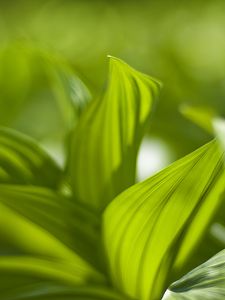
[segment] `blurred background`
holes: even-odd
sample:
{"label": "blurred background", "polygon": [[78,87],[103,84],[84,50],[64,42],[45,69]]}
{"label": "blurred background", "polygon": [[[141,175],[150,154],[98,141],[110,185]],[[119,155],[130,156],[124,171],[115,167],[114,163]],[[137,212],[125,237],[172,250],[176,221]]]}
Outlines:
{"label": "blurred background", "polygon": [[[196,0],[188,1],[163,0],[151,1],[100,1],[96,0],[64,1],[0,1],[0,125],[13,127],[35,137],[63,163],[62,152],[59,142],[87,102],[101,94],[107,75],[108,66],[106,56],[110,54],[123,59],[137,69],[161,80],[164,84],[149,131],[150,140],[145,140],[141,149],[139,160],[139,178],[143,178],[172,161],[186,154],[211,139],[210,128],[204,120],[209,115],[225,115],[225,4],[223,0],[205,1]],[[194,124],[196,113],[198,118],[203,119],[201,126]],[[75,113],[71,114],[71,102],[76,104]]]}

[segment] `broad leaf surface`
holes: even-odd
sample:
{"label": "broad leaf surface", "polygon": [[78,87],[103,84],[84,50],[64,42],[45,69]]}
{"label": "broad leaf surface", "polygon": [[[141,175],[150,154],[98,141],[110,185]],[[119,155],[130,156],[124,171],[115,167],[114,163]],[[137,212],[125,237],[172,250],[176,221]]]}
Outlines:
{"label": "broad leaf surface", "polygon": [[[62,258],[65,260],[73,262],[86,268],[88,272],[92,272],[92,268],[90,264],[98,264],[98,257],[99,235],[98,231],[99,227],[98,220],[93,213],[75,204],[71,201],[47,189],[35,187],[31,187],[8,185],[0,185],[0,203],[1,207],[0,214],[0,231],[3,236],[8,236],[13,240],[17,240],[21,247],[29,250],[28,252]],[[20,237],[18,241],[17,235]]]}
{"label": "broad leaf surface", "polygon": [[135,70],[120,60],[115,58],[110,57],[109,81],[103,97],[96,101],[93,101],[81,118],[72,136],[71,157],[69,164],[73,191],[78,199],[97,209],[101,209],[119,193],[136,182],[135,181],[136,161],[137,152],[147,124],[154,105],[154,101],[159,89],[160,84],[153,79]]}
{"label": "broad leaf surface", "polygon": [[104,242],[113,282],[119,289],[136,298],[144,300],[160,298],[167,282],[171,279],[174,273],[173,266],[180,267],[186,262],[187,256],[198,242],[220,202],[220,196],[224,189],[223,153],[215,140],[204,146],[143,182],[133,186],[117,197],[107,208],[104,214]]}
{"label": "broad leaf surface", "polygon": [[225,249],[203,264],[193,270],[176,282],[171,285],[164,295],[163,300],[197,300],[201,299],[208,300],[221,300],[225,299]]}
{"label": "broad leaf surface", "polygon": [[60,169],[50,156],[43,150],[39,146],[34,140],[16,131],[10,129],[4,128],[0,128],[0,183],[27,184],[39,185],[44,186],[55,188],[59,185],[61,179],[62,173]]}
{"label": "broad leaf surface", "polygon": [[[213,255],[223,249],[225,245],[225,222],[224,218],[225,210],[225,195],[220,208],[214,216],[212,225],[210,227],[201,242],[201,244],[190,261],[192,268],[208,259]],[[183,115],[199,127],[212,136],[216,136],[221,145],[225,150],[225,129],[224,120],[218,117],[218,111],[210,106],[195,106],[181,105],[181,111]],[[210,243],[210,247],[206,246]],[[189,266],[187,271],[190,270]]]}

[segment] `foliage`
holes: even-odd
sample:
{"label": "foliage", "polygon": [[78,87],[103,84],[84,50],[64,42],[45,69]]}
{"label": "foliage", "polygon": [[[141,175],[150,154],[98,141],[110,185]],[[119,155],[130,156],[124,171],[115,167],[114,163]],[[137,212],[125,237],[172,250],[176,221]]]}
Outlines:
{"label": "foliage", "polygon": [[172,284],[168,291],[166,293],[163,299],[197,299],[220,299],[224,298],[225,294],[224,288],[225,284],[224,279],[224,274],[225,270],[224,259],[225,251],[222,251],[216,255],[208,261],[195,269],[182,278],[178,281]]}
{"label": "foliage", "polygon": [[[4,300],[58,299],[141,299],[195,299],[202,297],[213,299],[223,299],[225,293],[224,250],[174,283],[181,276],[194,265],[209,257],[208,253],[202,254],[203,245],[208,242],[210,226],[219,220],[220,208],[224,206],[224,121],[213,120],[211,116],[199,113],[189,114],[198,124],[209,124],[216,138],[143,182],[135,183],[137,154],[142,139],[147,130],[159,91],[161,84],[156,80],[135,70],[117,58],[109,57],[110,63],[108,83],[103,95],[98,99],[88,103],[88,91],[82,82],[72,74],[70,69],[57,61],[51,62],[51,86],[48,91],[57,89],[59,112],[63,114],[66,126],[62,128],[62,135],[58,142],[64,150],[65,167],[58,165],[49,153],[44,150],[42,138],[38,141],[32,129],[29,133],[33,138],[21,133],[22,129],[11,122],[21,113],[21,119],[25,125],[24,104],[29,99],[18,97],[19,105],[13,98],[14,91],[7,90],[8,99],[3,97],[2,109],[6,100],[15,101],[16,112],[5,109],[1,124],[15,129],[0,127],[0,235],[1,241],[0,254],[0,293]],[[224,244],[212,242],[212,249],[218,252]],[[45,71],[49,66],[46,62],[46,55],[42,53]],[[32,51],[31,57],[40,57],[40,52],[36,53]],[[51,136],[46,127],[45,134]],[[203,119],[202,115],[207,117],[207,123]],[[194,252],[196,260],[191,259]],[[73,100],[71,95],[77,95]],[[72,76],[73,80],[66,80]]]}
{"label": "foliage", "polygon": [[[6,1],[1,0],[0,5],[0,49],[6,49],[9,43],[15,39],[33,43],[39,48],[58,53],[67,59],[74,70],[78,71],[94,95],[98,93],[105,75],[105,56],[110,53],[127,61],[138,69],[160,78],[165,84],[155,116],[152,120],[149,135],[159,137],[168,143],[175,158],[180,158],[210,140],[211,136],[181,116],[178,109],[179,104],[185,104],[197,106],[206,106],[224,116],[225,111],[224,102],[225,93],[224,82],[225,46],[224,40],[225,30],[225,4],[224,0],[204,1],[191,0],[187,2],[176,0],[138,1],[72,0]],[[19,52],[15,51],[12,61],[12,69],[10,73],[5,73],[4,78],[13,78],[20,68],[14,68],[17,63],[22,67],[23,60],[16,60]],[[42,113],[45,121],[47,115],[55,115],[55,109],[49,109],[49,101],[39,101],[45,108],[46,114]],[[59,123],[53,125],[59,129],[55,136],[63,126]],[[53,116],[47,130],[52,130],[53,120]],[[45,99],[44,95],[46,91],[46,84],[42,94]],[[28,112],[26,119],[30,118]]]}

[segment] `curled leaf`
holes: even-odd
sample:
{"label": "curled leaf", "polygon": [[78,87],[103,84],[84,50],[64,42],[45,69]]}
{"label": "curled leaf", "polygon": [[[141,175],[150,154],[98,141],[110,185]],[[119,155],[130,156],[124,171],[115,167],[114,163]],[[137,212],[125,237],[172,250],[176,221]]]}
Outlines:
{"label": "curled leaf", "polygon": [[109,82],[102,98],[92,102],[81,118],[78,125],[74,131],[72,136],[71,153],[69,164],[73,191],[78,200],[100,210],[118,194],[125,189],[134,184],[136,171],[136,159],[141,140],[145,132],[154,104],[155,99],[158,93],[160,85],[157,81],[135,70],[122,61],[110,56]]}

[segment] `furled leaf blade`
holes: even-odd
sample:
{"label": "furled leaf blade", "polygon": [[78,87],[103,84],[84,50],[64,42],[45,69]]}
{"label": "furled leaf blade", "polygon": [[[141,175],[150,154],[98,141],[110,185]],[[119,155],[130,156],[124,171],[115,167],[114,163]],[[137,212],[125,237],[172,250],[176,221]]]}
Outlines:
{"label": "furled leaf blade", "polygon": [[154,101],[159,89],[159,83],[147,76],[138,72],[120,60],[110,56],[110,61],[109,80],[107,88],[102,98],[92,102],[88,109],[85,111],[72,135],[71,144],[71,155],[69,163],[73,192],[79,200],[88,204],[97,209],[101,209],[119,193],[136,182],[135,181],[136,159],[138,149],[151,113],[154,105]]}
{"label": "furled leaf blade", "polygon": [[163,300],[171,300],[175,299],[184,300],[194,300],[203,299],[208,300],[221,300],[225,298],[225,249],[212,258],[192,271],[176,282],[171,285],[164,295]]}
{"label": "furled leaf blade", "polygon": [[[132,296],[143,300],[160,298],[166,283],[174,275],[173,265],[182,246],[190,251],[198,242],[203,232],[221,201],[220,196],[224,190],[223,154],[215,140],[201,148],[173,164],[147,180],[130,188],[120,195],[109,205],[104,214],[104,242],[113,282],[121,290]],[[195,241],[189,246],[186,239],[191,232],[187,230],[193,219],[195,222]],[[198,216],[204,209],[204,218]],[[186,258],[181,255],[184,263]]]}

